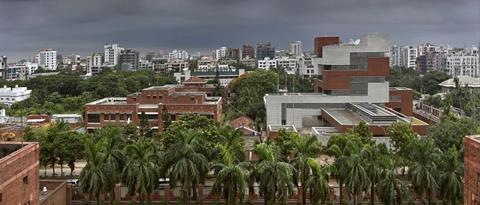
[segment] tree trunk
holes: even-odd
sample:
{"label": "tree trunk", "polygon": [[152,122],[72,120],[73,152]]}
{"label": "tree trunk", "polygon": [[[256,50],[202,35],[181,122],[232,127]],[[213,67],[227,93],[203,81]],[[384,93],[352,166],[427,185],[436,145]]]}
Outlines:
{"label": "tree trunk", "polygon": [[44,168],[44,177],[48,176],[47,175],[47,165],[45,165]]}
{"label": "tree trunk", "polygon": [[343,180],[341,179],[339,179],[339,189],[340,187],[339,194],[339,199],[340,197],[339,201],[340,205],[343,205],[343,189],[342,191],[343,185]]}
{"label": "tree trunk", "polygon": [[55,177],[55,163],[53,163],[51,164],[52,168],[52,170],[53,174],[52,172],[52,177]]}
{"label": "tree trunk", "polygon": [[64,176],[63,169],[63,164],[60,164],[61,174],[61,176]]}
{"label": "tree trunk", "polygon": [[196,186],[194,182],[190,183],[192,184],[192,200],[195,201],[197,200],[197,193]]}
{"label": "tree trunk", "polygon": [[375,194],[374,188],[374,184],[372,181],[371,190],[371,204],[374,205],[374,202],[375,198],[374,200]]}
{"label": "tree trunk", "polygon": [[147,192],[147,204],[150,205],[151,203],[151,193],[149,192]]}
{"label": "tree trunk", "polygon": [[109,195],[110,199],[110,205],[113,205],[114,204],[115,192],[115,188],[113,188],[110,192],[110,197]]}
{"label": "tree trunk", "polygon": [[[100,205],[100,192],[97,192],[96,195],[97,205]],[[90,205],[90,202],[89,203]]]}
{"label": "tree trunk", "polygon": [[353,204],[356,205],[357,205],[357,196],[355,193],[353,196]]}

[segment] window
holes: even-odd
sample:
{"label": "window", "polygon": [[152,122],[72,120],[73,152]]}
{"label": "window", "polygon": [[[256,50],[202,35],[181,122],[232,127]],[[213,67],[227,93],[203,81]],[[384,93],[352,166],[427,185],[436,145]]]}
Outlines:
{"label": "window", "polygon": [[286,125],[286,120],[282,120],[282,125]]}
{"label": "window", "polygon": [[26,184],[28,184],[28,176],[25,176],[23,179],[23,183]]}
{"label": "window", "polygon": [[88,122],[99,123],[100,121],[100,115],[98,114],[87,114]]}
{"label": "window", "polygon": [[123,120],[125,120],[125,114],[120,114],[120,118],[121,122]]}

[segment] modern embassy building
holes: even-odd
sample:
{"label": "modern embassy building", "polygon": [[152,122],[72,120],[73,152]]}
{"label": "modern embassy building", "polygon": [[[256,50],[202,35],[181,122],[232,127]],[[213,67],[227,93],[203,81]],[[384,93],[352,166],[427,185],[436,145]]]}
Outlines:
{"label": "modern embassy building", "polygon": [[317,133],[343,133],[347,128],[352,128],[362,121],[366,122],[374,136],[380,137],[385,135],[387,127],[395,122],[402,121],[412,124],[413,130],[420,134],[425,134],[427,124],[411,116],[413,112],[413,97],[412,90],[405,88],[390,88],[388,83],[385,79],[389,73],[389,43],[388,34],[369,34],[354,42],[341,43],[339,37],[315,37],[315,51],[318,57],[314,62],[318,65],[321,75],[314,85],[315,93],[291,93],[269,94],[264,96],[266,108],[266,120],[270,131],[277,128],[294,126],[296,130]]}

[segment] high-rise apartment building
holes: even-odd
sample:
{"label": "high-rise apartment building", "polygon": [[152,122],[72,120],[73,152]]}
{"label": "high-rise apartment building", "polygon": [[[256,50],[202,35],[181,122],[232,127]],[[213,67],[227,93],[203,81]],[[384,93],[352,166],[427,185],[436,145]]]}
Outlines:
{"label": "high-rise apartment building", "polygon": [[223,47],[219,47],[221,48],[215,50],[215,59],[218,60],[227,56],[227,52],[228,48],[224,46]]}
{"label": "high-rise apartment building", "polygon": [[168,54],[167,59],[170,60],[188,60],[190,56],[188,52],[184,50],[174,50]]}
{"label": "high-rise apartment building", "polygon": [[475,47],[463,49],[457,51],[453,51],[448,54],[446,58],[446,67],[445,71],[452,76],[467,76],[475,78],[480,78],[480,70],[479,53],[479,49]]}
{"label": "high-rise apartment building", "polygon": [[105,44],[104,47],[104,65],[110,67],[117,66],[115,65],[119,64],[119,60],[121,52],[123,49],[117,44]]}
{"label": "high-rise apartment building", "polygon": [[2,76],[2,78],[5,78],[8,65],[7,56],[2,56],[0,59],[0,73]]}
{"label": "high-rise apartment building", "polygon": [[302,44],[302,42],[300,41],[296,41],[289,44],[289,54],[293,56],[299,57],[303,55]]}
{"label": "high-rise apartment building", "polygon": [[390,65],[393,66],[401,66],[409,68],[416,69],[416,63],[418,55],[418,52],[416,47],[410,46],[401,46],[393,45],[390,50]]}
{"label": "high-rise apartment building", "polygon": [[255,50],[253,46],[249,44],[244,44],[242,47],[242,59],[247,59],[245,58],[254,59],[255,57]]}
{"label": "high-rise apartment building", "polygon": [[275,47],[269,42],[265,43],[263,43],[257,44],[256,53],[256,58],[257,60],[261,60],[267,58],[274,59],[275,57]]}
{"label": "high-rise apartment building", "polygon": [[45,50],[41,50],[37,55],[37,59],[38,65],[42,67],[47,70],[56,70],[57,68],[57,51],[50,49],[43,49]]}
{"label": "high-rise apartment building", "polygon": [[122,70],[137,70],[139,66],[139,51],[138,51],[134,49],[124,49],[121,51],[120,58],[120,63]]}

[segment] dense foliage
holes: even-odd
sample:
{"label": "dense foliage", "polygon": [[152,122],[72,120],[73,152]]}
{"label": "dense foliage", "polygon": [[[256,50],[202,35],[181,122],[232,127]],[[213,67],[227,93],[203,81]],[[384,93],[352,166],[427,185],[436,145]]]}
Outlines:
{"label": "dense foliage", "polygon": [[441,87],[438,84],[448,79],[450,77],[446,73],[439,71],[430,71],[422,75],[416,71],[410,68],[402,67],[398,67],[396,66],[390,69],[390,74],[387,80],[389,81],[391,87],[407,87],[415,90],[420,93],[431,94],[431,95],[435,94],[440,91]]}
{"label": "dense foliage", "polygon": [[104,70],[101,74],[91,77],[83,81],[76,73],[67,73],[63,72],[57,75],[43,76],[26,81],[3,82],[4,85],[12,86],[16,85],[25,86],[32,90],[31,96],[27,100],[13,104],[7,111],[9,115],[45,114],[46,113],[81,113],[83,109],[83,105],[88,102],[105,97],[123,97],[130,93],[136,92],[144,88],[155,85],[160,85],[172,83],[176,83],[175,79],[171,76],[160,75],[149,71],[138,71],[132,72]]}

